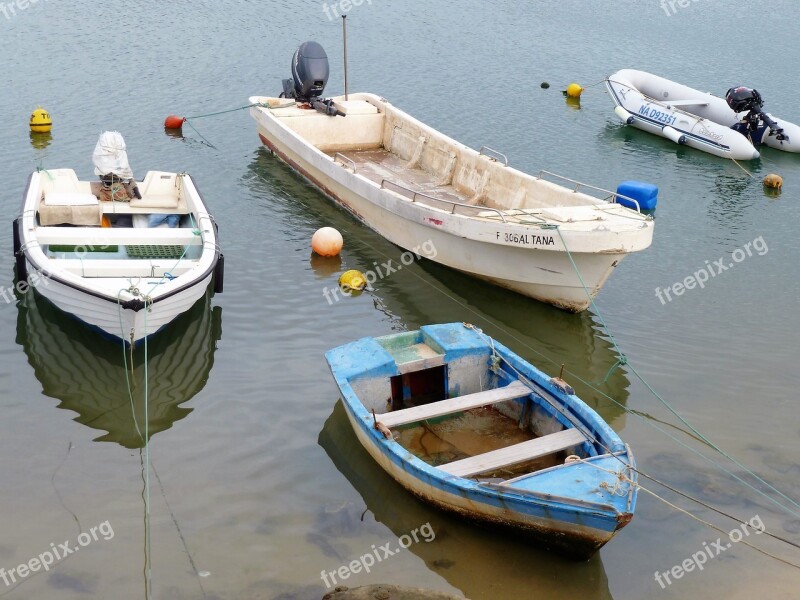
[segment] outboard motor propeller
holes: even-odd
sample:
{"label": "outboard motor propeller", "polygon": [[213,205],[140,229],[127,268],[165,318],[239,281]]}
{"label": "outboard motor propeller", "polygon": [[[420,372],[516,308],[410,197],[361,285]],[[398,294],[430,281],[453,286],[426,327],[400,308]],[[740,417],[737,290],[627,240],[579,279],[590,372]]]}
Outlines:
{"label": "outboard motor propeller", "polygon": [[332,100],[321,98],[329,76],[329,66],[327,54],[320,44],[313,41],[309,41],[302,44],[294,54],[291,65],[292,79],[283,80],[283,91],[279,97],[291,98],[301,103],[308,103],[317,110],[331,116],[346,116],[335,107]]}
{"label": "outboard motor propeller", "polygon": [[776,135],[777,140],[789,140],[783,129],[762,110],[763,104],[763,99],[757,90],[742,86],[734,88],[730,88],[727,92],[725,98],[728,105],[735,113],[747,112],[740,123],[736,124],[733,128],[752,140],[761,143],[766,129],[769,128],[769,136]]}

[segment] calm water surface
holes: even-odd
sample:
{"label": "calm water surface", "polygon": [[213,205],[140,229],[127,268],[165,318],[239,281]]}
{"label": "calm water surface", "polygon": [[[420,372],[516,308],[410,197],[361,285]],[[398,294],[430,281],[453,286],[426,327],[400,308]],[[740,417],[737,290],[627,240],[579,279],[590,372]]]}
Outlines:
{"label": "calm water surface", "polygon": [[[740,545],[662,590],[654,579],[720,535],[642,493],[634,522],[589,563],[575,564],[449,517],[415,501],[374,465],[353,439],[323,358],[324,351],[347,340],[446,321],[471,321],[553,374],[563,362],[579,392],[633,446],[642,469],[745,519],[758,515],[776,533],[798,540],[800,520],[729,478],[650,425],[654,424],[698,448],[627,367],[616,370],[594,390],[577,381],[601,382],[617,357],[597,314],[568,315],[428,263],[414,264],[378,282],[375,291],[329,305],[322,294],[343,270],[399,258],[401,251],[351,219],[262,149],[246,111],[195,121],[212,148],[188,128],[183,139],[165,135],[161,125],[166,114],[194,115],[243,106],[250,94],[277,94],[295,48],[309,38],[324,44],[331,58],[330,94],[341,91],[340,22],[326,18],[321,1],[47,1],[0,18],[0,50],[3,56],[0,164],[6,252],[0,254],[0,286],[13,285],[10,229],[28,173],[37,166],[75,168],[81,178],[92,178],[91,154],[99,132],[112,128],[124,133],[135,174],[155,169],[191,172],[219,221],[227,268],[225,293],[203,301],[149,347],[152,568],[154,597],[174,599],[320,598],[325,591],[320,575],[428,522],[437,539],[418,544],[345,582],[353,586],[374,582],[420,585],[476,599],[544,599],[797,598],[799,572]],[[699,0],[667,17],[657,0],[508,2],[372,0],[348,12],[351,90],[373,91],[473,148],[486,144],[505,152],[514,166],[529,171],[545,169],[610,188],[626,178],[652,181],[662,188],[653,247],[623,262],[598,298],[598,308],[633,366],[673,405],[707,435],[793,498],[800,498],[797,344],[800,158],[766,150],[750,178],[736,165],[618,125],[602,86],[586,89],[580,107],[567,105],[558,91],[573,80],[589,86],[621,67],[643,68],[718,94],[739,83],[759,88],[773,113],[798,123],[799,45],[788,29],[800,16],[800,6],[789,0],[766,2]],[[101,538],[14,589],[0,582],[0,597],[27,599],[144,598],[144,515],[141,438],[144,355],[137,351],[129,398],[121,348],[94,336],[34,295],[0,303],[0,515],[0,566],[7,570],[108,520],[114,538]],[[769,249],[663,306],[653,293],[761,236]],[[339,264],[311,259],[308,239],[324,224],[340,229],[347,242]],[[39,103],[51,111],[56,125],[46,148],[32,147],[26,117]],[[772,170],[785,176],[782,196],[766,196],[758,179]],[[800,564],[800,554],[760,538],[752,541]],[[729,530],[734,526],[705,510],[697,513]],[[668,492],[667,499],[694,508]]]}

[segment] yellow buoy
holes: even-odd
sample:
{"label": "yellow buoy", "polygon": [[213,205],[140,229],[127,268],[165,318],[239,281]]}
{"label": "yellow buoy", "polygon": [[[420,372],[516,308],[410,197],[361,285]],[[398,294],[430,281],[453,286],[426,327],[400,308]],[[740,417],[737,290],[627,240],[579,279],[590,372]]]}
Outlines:
{"label": "yellow buoy", "polygon": [[769,174],[764,177],[763,184],[766,187],[776,189],[782,189],[782,177],[777,174]]}
{"label": "yellow buoy", "polygon": [[328,257],[332,257],[339,254],[343,246],[343,239],[341,234],[335,229],[331,227],[324,227],[317,230],[312,237],[311,243],[313,251],[321,256]]}
{"label": "yellow buoy", "polygon": [[41,107],[37,107],[32,113],[30,119],[30,128],[32,132],[39,133],[46,133],[51,131],[52,125],[52,120],[50,115],[46,110]]}
{"label": "yellow buoy", "polygon": [[366,286],[367,282],[364,274],[357,270],[348,270],[341,275],[339,279],[339,285],[342,290],[346,292],[363,290]]}
{"label": "yellow buoy", "polygon": [[583,89],[579,84],[575,83],[570,83],[567,87],[565,91],[566,96],[570,98],[578,98],[581,96]]}

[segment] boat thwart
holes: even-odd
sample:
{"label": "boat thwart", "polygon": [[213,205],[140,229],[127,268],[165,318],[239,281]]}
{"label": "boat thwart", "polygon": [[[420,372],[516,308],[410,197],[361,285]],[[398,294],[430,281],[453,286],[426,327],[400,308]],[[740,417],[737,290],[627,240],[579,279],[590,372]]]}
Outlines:
{"label": "boat thwart", "polygon": [[[21,215],[14,223],[14,239],[19,279],[26,279],[54,305],[104,333],[133,344],[156,332],[193,306],[203,295],[214,278],[216,291],[222,291],[222,257],[217,240],[217,227],[192,179],[188,174],[151,171],[139,183],[123,168],[97,181],[80,181],[72,169],[37,170],[30,177],[24,194]],[[104,139],[124,155],[124,141],[113,137]]]}
{"label": "boat thwart", "polygon": [[[618,194],[543,171],[535,177],[511,168],[505,156],[487,147],[474,151],[417,120],[376,95],[363,93],[320,99],[328,73],[324,49],[310,41],[297,52],[318,57],[312,65],[293,64],[294,81],[284,83],[285,97],[250,97],[251,109],[262,143],[331,198],[385,238],[407,250],[432,242],[437,253],[429,259],[545,302],[576,312],[586,309],[614,269],[627,254],[647,248],[653,239],[653,218],[617,203]],[[575,267],[587,285],[585,290]]]}
{"label": "boat thwart", "polygon": [[425,326],[416,331],[359,340],[329,351],[326,356],[356,437],[374,460],[407,490],[435,506],[487,524],[512,529],[548,547],[574,557],[587,559],[632,519],[636,500],[636,474],[631,451],[604,421],[559,380],[553,380],[495,340],[470,325],[455,323]]}

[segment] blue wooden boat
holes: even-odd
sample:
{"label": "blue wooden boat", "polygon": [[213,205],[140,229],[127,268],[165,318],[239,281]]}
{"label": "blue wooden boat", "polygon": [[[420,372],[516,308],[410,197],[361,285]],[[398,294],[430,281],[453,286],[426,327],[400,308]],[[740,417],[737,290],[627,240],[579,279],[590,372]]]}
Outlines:
{"label": "blue wooden boat", "polygon": [[455,323],[423,326],[420,330],[355,341],[328,351],[326,355],[356,437],[375,461],[407,490],[435,506],[487,524],[512,529],[549,548],[579,559],[588,559],[632,519],[637,496],[635,463],[630,449],[594,410],[581,401],[561,378],[551,378],[470,324]]}

